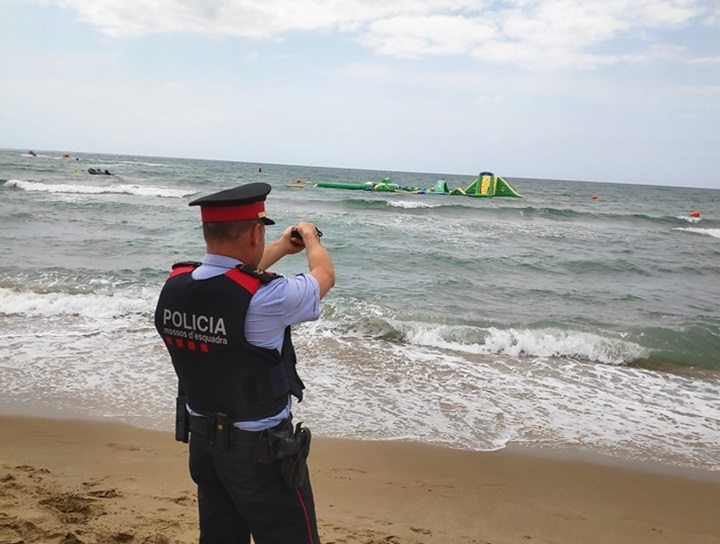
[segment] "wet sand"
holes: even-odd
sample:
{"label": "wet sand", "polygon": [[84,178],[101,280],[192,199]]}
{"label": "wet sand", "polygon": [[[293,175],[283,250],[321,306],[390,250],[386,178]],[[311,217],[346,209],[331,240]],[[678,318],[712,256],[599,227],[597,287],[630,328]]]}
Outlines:
{"label": "wet sand", "polygon": [[[404,544],[516,543],[571,544],[616,543],[701,544],[720,543],[720,474],[647,465],[631,465],[524,451],[466,452],[410,443],[353,441],[314,437],[310,461],[311,475],[315,491],[320,532],[323,543]],[[161,544],[198,542],[195,490],[187,471],[187,446],[174,441],[172,433],[144,430],[116,423],[0,416],[0,544],[42,543],[83,544],[130,543]]]}

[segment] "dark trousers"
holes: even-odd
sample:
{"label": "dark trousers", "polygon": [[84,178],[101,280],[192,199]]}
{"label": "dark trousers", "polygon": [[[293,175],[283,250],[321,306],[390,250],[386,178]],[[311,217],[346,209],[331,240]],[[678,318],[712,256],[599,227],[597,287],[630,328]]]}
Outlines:
{"label": "dark trousers", "polygon": [[253,460],[254,444],[232,444],[229,450],[223,452],[209,443],[207,437],[191,432],[190,445],[190,475],[197,485],[200,527],[200,544],[249,544],[251,534],[255,544],[319,544],[314,501],[309,477],[300,489],[288,489],[283,482],[278,461],[268,465],[256,464]]}

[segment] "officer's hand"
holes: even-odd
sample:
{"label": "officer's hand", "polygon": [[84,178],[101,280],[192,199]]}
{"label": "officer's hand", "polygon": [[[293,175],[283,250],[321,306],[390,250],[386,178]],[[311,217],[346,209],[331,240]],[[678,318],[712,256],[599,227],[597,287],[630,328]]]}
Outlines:
{"label": "officer's hand", "polygon": [[299,239],[292,236],[293,231],[297,226],[290,226],[285,229],[280,238],[280,242],[281,241],[285,250],[286,254],[295,254],[300,252],[306,247],[302,239]]}
{"label": "officer's hand", "polygon": [[302,240],[305,245],[311,241],[317,241],[322,234],[313,223],[305,222],[300,222],[292,229],[296,232],[291,233],[293,238]]}

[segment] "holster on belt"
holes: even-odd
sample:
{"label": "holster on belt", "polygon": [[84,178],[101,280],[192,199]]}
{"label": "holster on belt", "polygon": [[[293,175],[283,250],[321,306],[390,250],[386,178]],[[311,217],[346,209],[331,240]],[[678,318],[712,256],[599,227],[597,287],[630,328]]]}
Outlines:
{"label": "holster on belt", "polygon": [[270,464],[277,461],[281,462],[281,473],[287,488],[294,489],[301,487],[304,483],[307,475],[307,459],[309,455],[311,439],[311,433],[309,429],[302,426],[302,422],[298,423],[293,430],[292,423],[288,421],[278,427],[264,431],[256,445],[254,458],[256,463],[263,464]]}
{"label": "holster on belt", "polygon": [[181,390],[176,399],[175,440],[188,443],[189,439],[190,425],[190,416],[187,411],[186,406],[187,400]]}
{"label": "holster on belt", "polygon": [[215,426],[214,433],[210,433],[209,442],[220,450],[227,451],[230,447],[230,439],[233,426],[231,421],[227,414],[219,412],[215,419]]}

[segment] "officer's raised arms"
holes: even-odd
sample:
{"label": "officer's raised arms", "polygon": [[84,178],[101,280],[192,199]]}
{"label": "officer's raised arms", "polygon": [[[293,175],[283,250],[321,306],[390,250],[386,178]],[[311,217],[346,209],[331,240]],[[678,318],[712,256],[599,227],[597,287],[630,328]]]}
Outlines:
{"label": "officer's raised arms", "polygon": [[[319,240],[318,231],[314,224],[306,222],[301,222],[293,227],[287,227],[280,238],[266,246],[259,268],[268,269],[285,255],[297,253],[306,249],[309,272],[318,282],[321,299],[335,284],[335,271],[329,253]],[[299,238],[292,236],[292,229],[296,229],[300,236]]]}

